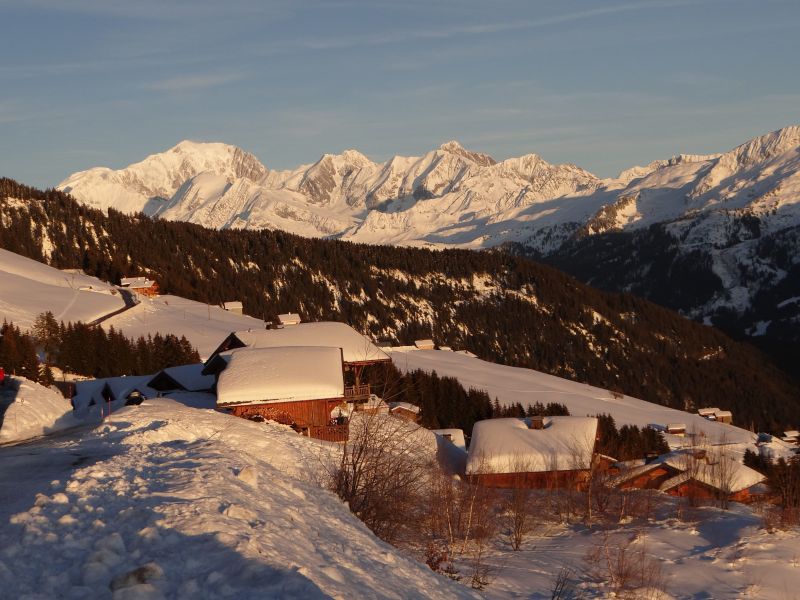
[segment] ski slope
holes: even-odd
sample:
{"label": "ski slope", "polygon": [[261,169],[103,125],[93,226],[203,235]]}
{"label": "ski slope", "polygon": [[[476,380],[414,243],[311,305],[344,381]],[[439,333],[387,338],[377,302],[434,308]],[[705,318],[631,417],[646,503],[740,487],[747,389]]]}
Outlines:
{"label": "ski slope", "polygon": [[77,321],[90,322],[124,307],[125,302],[114,286],[80,273],[65,272],[5,250],[0,249],[0,321],[7,320],[24,329],[32,327],[37,315],[50,310],[58,321]]}

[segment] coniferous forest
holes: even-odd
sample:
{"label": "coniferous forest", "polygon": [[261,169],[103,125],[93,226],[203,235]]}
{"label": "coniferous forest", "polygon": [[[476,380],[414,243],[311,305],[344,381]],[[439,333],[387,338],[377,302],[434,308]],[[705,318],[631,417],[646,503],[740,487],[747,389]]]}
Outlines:
{"label": "coniferous forest", "polygon": [[[46,385],[54,382],[50,366],[57,367],[63,371],[96,378],[101,378],[125,375],[144,375],[158,372],[162,369],[172,366],[199,362],[200,358],[197,352],[184,337],[179,338],[171,334],[142,337],[132,340],[110,327],[108,331],[81,323],[57,323],[50,312],[38,317],[33,332],[27,333],[22,331],[12,323],[4,322],[0,328],[0,363],[10,375],[16,374]],[[43,353],[44,360],[40,365],[38,352]]]}
{"label": "coniferous forest", "polygon": [[407,343],[431,336],[438,344],[469,349],[485,360],[531,368],[686,410],[712,405],[733,411],[736,425],[771,430],[800,423],[800,385],[752,346],[734,341],[715,329],[695,323],[633,295],[599,292],[552,268],[500,251],[435,250],[362,245],[332,240],[308,239],[278,231],[209,230],[195,225],[93,210],[56,191],[40,191],[7,179],[0,179],[0,247],[60,268],[79,268],[106,281],[117,282],[122,276],[145,275],[154,276],[163,292],[215,304],[231,300],[243,300],[246,314],[270,320],[279,312],[298,311],[305,320],[342,320],[380,340]]}

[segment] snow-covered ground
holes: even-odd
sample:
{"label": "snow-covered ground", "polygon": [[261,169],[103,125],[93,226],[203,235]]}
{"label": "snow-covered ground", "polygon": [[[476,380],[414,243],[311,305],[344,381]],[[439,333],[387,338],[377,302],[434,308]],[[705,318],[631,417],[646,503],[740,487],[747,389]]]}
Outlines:
{"label": "snow-covered ground", "polygon": [[61,271],[25,257],[0,249],[0,321],[7,320],[25,329],[31,328],[37,315],[50,310],[58,321],[79,321],[90,322],[124,307],[124,300],[114,287],[95,278],[78,273]]}
{"label": "snow-covered ground", "polygon": [[118,411],[107,423],[91,431],[0,450],[0,585],[6,598],[55,598],[441,598],[478,597],[471,590],[437,575],[373,536],[334,495],[320,488],[314,477],[323,471],[324,444],[303,438],[284,427],[252,422],[162,399]]}
{"label": "snow-covered ground", "polygon": [[[748,598],[768,600],[797,599],[800,586],[800,555],[797,551],[797,531],[779,531],[770,533],[762,527],[762,519],[745,505],[734,505],[727,511],[715,508],[696,509],[681,519],[675,517],[683,503],[680,499],[665,497],[653,521],[609,529],[608,544],[614,557],[618,548],[628,546],[628,560],[640,560],[644,557],[660,567],[665,594],[649,596],[639,592],[625,598],[642,598],[720,600]],[[490,583],[483,592],[486,597],[500,600],[523,599],[549,600],[559,571],[565,567],[571,571],[569,587],[574,595],[563,597],[611,598],[609,585],[596,582],[595,571],[603,571],[586,558],[592,550],[605,545],[605,535],[602,527],[570,526],[535,522],[535,531],[516,553],[500,540],[487,555],[487,562],[490,568]],[[468,564],[462,564],[462,572],[468,572]]]}
{"label": "snow-covered ground", "polygon": [[[694,414],[658,405],[628,396],[617,397],[607,390],[553,376],[529,369],[511,367],[488,362],[459,353],[436,350],[417,350],[405,348],[391,350],[391,356],[396,366],[404,371],[418,370],[435,371],[441,376],[456,377],[465,388],[484,389],[492,399],[498,398],[501,404],[514,404],[518,402],[525,406],[538,402],[544,403],[557,402],[566,405],[573,416],[591,416],[604,413],[613,416],[618,425],[629,424],[645,427],[651,424],[664,426],[669,423],[685,423],[688,431],[704,432],[711,443],[725,442],[735,444],[752,445],[756,439],[755,434],[734,426],[713,422]],[[667,440],[674,446],[681,446],[687,438],[668,435]]]}
{"label": "snow-covered ground", "polygon": [[251,329],[264,329],[265,323],[261,320],[227,311],[217,306],[212,306],[175,296],[165,295],[152,298],[145,298],[135,307],[103,322],[103,328],[113,327],[131,338],[150,335],[171,333],[177,336],[185,336],[197,349],[203,359],[207,358],[230,332]]}
{"label": "snow-covered ground", "polygon": [[24,378],[9,377],[0,389],[0,444],[9,443],[49,434],[80,425],[83,423],[74,417],[70,403],[57,391],[42,386]]}

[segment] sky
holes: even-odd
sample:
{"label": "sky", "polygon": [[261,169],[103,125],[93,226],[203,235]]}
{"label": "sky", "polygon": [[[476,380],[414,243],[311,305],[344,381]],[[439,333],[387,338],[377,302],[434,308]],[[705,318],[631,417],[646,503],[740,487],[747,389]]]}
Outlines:
{"label": "sky", "polygon": [[552,163],[572,162],[604,178],[631,166],[680,153],[722,152],[756,136],[800,121],[800,3],[795,0],[649,0],[645,1],[433,0],[0,0],[0,174],[39,187],[55,186],[70,173],[96,166],[119,168],[185,140],[229,142],[253,153],[269,168],[282,169],[313,162],[323,153],[355,148],[377,161],[396,155],[419,155],[451,139],[500,159],[535,152]]}

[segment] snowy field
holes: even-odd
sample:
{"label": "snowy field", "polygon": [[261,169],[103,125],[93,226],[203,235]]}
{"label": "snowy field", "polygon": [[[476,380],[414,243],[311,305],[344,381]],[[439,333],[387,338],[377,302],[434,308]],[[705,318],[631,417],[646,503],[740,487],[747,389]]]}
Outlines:
{"label": "snowy field", "polygon": [[57,321],[79,321],[90,322],[124,307],[124,300],[114,287],[95,278],[78,273],[65,272],[7,251],[0,249],[0,321],[7,320],[26,330],[31,327],[37,315],[47,311],[52,311]]}
{"label": "snowy field", "polygon": [[103,327],[107,329],[112,326],[131,338],[150,335],[171,333],[179,337],[184,336],[195,346],[203,359],[207,358],[230,333],[237,330],[264,329],[265,325],[262,320],[230,312],[216,306],[212,306],[175,296],[167,295],[153,298],[145,298],[135,307],[103,322]]}
{"label": "snowy field", "polygon": [[439,576],[373,536],[334,495],[320,488],[314,477],[321,472],[325,445],[302,437],[284,427],[255,423],[163,399],[120,410],[111,421],[92,430],[0,450],[0,585],[7,598],[189,599],[204,598],[437,598],[480,597],[471,590]]}
{"label": "snowy field", "polygon": [[[697,509],[680,519],[676,517],[682,504],[680,499],[664,496],[657,515],[651,522],[612,528],[607,535],[601,527],[537,524],[537,533],[531,535],[517,553],[501,541],[489,551],[487,559],[490,583],[482,592],[485,597],[500,600],[521,599],[550,600],[556,577],[563,567],[570,570],[569,598],[605,598],[614,597],[608,585],[597,581],[597,575],[607,575],[603,568],[587,558],[594,549],[608,547],[613,550],[625,547],[631,560],[645,560],[659,567],[662,593],[640,591],[623,598],[725,600],[748,598],[766,600],[790,600],[800,597],[800,553],[797,549],[798,533],[781,531],[770,533],[763,529],[761,518],[746,506],[734,504],[728,512],[715,508]],[[467,573],[469,566],[459,565]]]}
{"label": "snowy field", "polygon": [[[629,424],[645,427],[650,424],[684,423],[689,431],[704,432],[710,441],[749,445],[753,444],[756,438],[754,434],[738,427],[709,421],[697,415],[658,405],[628,396],[616,398],[607,390],[575,382],[528,369],[511,367],[488,362],[459,353],[439,350],[416,350],[395,348],[391,353],[393,361],[398,368],[404,371],[416,370],[435,371],[441,376],[456,377],[465,388],[484,389],[493,400],[496,396],[502,404],[513,404],[518,402],[525,406],[535,403],[559,402],[566,405],[573,416],[591,416],[604,413],[612,415],[618,425]],[[685,438],[666,436],[672,446],[679,446],[685,443]]]}

